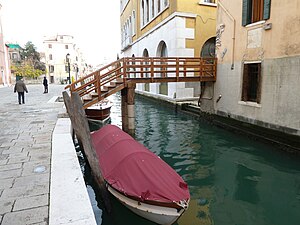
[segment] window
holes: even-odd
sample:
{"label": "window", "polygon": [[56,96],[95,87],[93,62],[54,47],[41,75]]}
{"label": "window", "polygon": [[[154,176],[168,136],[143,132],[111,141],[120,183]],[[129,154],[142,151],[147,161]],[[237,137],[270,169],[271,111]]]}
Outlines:
{"label": "window", "polygon": [[145,12],[145,8],[144,1],[142,1],[142,15],[141,13],[142,21],[142,25],[146,24],[145,23],[145,18],[144,20],[145,16],[144,18]]}
{"label": "window", "polygon": [[154,0],[152,0],[151,9],[151,17],[154,18],[155,12],[155,8],[154,5],[155,7],[154,3],[155,5]]}
{"label": "window", "polygon": [[157,12],[158,14],[161,10],[161,4],[160,0],[157,0]]}
{"label": "window", "polygon": [[136,27],[136,16],[135,11],[133,11],[132,16],[132,35],[135,35],[136,31],[135,33]]}
{"label": "window", "polygon": [[202,0],[206,3],[215,3],[215,0]]}
{"label": "window", "polygon": [[149,13],[150,15],[149,8],[149,0],[146,0],[146,22],[149,22]]}
{"label": "window", "polygon": [[245,26],[249,24],[257,22],[262,20],[266,20],[270,18],[270,10],[271,0],[243,0],[242,25]]}
{"label": "window", "polygon": [[242,101],[248,101],[260,103],[261,87],[261,63],[250,63],[248,64],[244,64],[243,80],[242,91]]}
{"label": "window", "polygon": [[12,53],[12,58],[13,60],[17,60],[18,56],[18,54],[16,53]]}
{"label": "window", "polygon": [[164,0],[164,7],[167,7],[169,3],[168,4],[168,0]]}
{"label": "window", "polygon": [[48,44],[48,48],[52,48],[52,44]]}
{"label": "window", "polygon": [[54,66],[53,65],[49,65],[49,72],[52,73],[54,72]]}
{"label": "window", "polygon": [[52,54],[49,54],[49,60],[52,60],[53,59]]}
{"label": "window", "polygon": [[65,45],[65,49],[68,49],[68,45]]}

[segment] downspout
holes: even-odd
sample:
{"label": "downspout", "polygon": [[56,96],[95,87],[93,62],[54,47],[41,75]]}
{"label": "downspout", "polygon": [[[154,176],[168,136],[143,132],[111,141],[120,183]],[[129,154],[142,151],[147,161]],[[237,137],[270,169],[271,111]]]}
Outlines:
{"label": "downspout", "polygon": [[220,0],[218,2],[218,4],[225,12],[233,22],[233,27],[232,42],[232,46],[231,63],[231,70],[235,69],[234,68],[234,60],[235,44],[235,38],[236,26],[236,22],[234,18],[230,13],[224,6],[221,2]]}

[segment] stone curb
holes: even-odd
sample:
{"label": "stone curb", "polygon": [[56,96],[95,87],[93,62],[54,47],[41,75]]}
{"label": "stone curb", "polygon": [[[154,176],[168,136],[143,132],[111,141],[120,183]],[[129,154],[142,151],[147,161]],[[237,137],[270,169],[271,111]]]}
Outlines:
{"label": "stone curb", "polygon": [[69,118],[58,118],[53,134],[52,141],[51,175],[50,184],[49,225],[96,225],[95,217],[93,211],[79,163],[74,145],[72,140],[71,129],[71,123]]}

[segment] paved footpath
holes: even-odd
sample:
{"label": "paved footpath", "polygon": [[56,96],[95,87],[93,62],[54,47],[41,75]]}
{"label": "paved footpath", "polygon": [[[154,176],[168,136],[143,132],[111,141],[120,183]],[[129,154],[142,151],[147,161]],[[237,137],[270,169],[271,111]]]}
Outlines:
{"label": "paved footpath", "polygon": [[26,224],[43,225],[48,224],[49,218],[49,197],[50,179],[51,145],[52,133],[57,122],[58,114],[65,112],[64,103],[52,101],[58,96],[62,96],[64,85],[49,85],[49,94],[43,94],[43,84],[39,85],[27,85],[29,93],[25,95],[25,104],[19,105],[17,99],[17,93],[13,93],[13,87],[4,87],[0,88],[0,96],[1,100],[0,107],[0,225],[22,225]]}

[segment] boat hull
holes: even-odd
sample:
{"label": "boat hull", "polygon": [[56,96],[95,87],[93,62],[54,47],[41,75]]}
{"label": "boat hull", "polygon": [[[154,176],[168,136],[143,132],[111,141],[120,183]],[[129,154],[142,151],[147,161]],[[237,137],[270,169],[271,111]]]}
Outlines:
{"label": "boat hull", "polygon": [[170,225],[176,222],[180,216],[184,213],[185,209],[183,208],[179,209],[179,210],[175,208],[156,205],[153,205],[141,202],[138,201],[121,194],[121,193],[115,190],[115,189],[108,185],[108,191],[115,197],[125,206],[132,211],[138,215],[149,220],[158,224],[165,225]]}
{"label": "boat hull", "polygon": [[88,107],[85,111],[87,118],[90,119],[99,121],[103,121],[107,119],[110,115],[112,104],[108,104],[103,106],[101,105],[97,105],[90,107]]}

